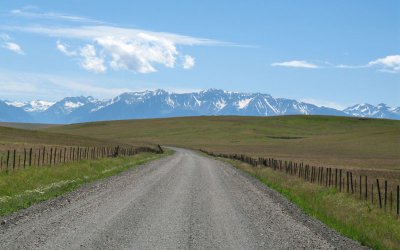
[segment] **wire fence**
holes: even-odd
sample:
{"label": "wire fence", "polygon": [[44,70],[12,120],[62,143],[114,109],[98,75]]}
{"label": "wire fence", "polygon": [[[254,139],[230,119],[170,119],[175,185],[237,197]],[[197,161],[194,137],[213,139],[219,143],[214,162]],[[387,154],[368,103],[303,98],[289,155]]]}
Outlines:
{"label": "wire fence", "polygon": [[13,149],[5,151],[0,157],[0,171],[5,171],[6,173],[20,169],[33,166],[33,167],[54,166],[82,160],[91,160],[122,156],[132,156],[137,154],[146,152],[155,153],[163,153],[163,149],[158,145],[157,147],[123,147],[119,146],[111,147],[55,147],[45,148],[47,147],[37,148]]}
{"label": "wire fence", "polygon": [[348,193],[376,205],[380,208],[389,213],[395,213],[399,219],[400,213],[400,185],[393,183],[389,184],[387,180],[380,178],[371,178],[366,175],[362,175],[353,174],[353,171],[344,169],[319,166],[319,167],[297,162],[279,160],[272,158],[253,158],[245,155],[231,154],[219,154],[203,150],[199,150],[213,157],[219,157],[237,160],[252,165],[250,166],[268,167],[276,171],[282,172],[288,175],[295,176],[308,182],[329,188],[334,188],[338,191]]}

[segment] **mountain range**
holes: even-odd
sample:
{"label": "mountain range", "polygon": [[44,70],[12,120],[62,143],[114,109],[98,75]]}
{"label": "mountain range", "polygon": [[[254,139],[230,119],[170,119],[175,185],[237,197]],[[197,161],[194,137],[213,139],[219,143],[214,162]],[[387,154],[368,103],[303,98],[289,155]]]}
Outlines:
{"label": "mountain range", "polygon": [[259,93],[245,93],[233,92],[216,89],[209,89],[204,91],[189,93],[172,93],[162,90],[135,92],[127,92],[108,100],[101,100],[90,97],[67,97],[57,102],[38,100],[27,102],[0,100],[0,122],[31,122],[61,124],[107,120],[172,117],[183,116],[224,115],[263,116],[290,115],[300,114],[311,115],[324,115],[347,116],[374,118],[400,119],[400,107],[392,108],[382,103],[376,106],[368,104],[358,104],[341,110],[325,107],[321,107],[311,104],[290,99],[272,97],[271,95]]}

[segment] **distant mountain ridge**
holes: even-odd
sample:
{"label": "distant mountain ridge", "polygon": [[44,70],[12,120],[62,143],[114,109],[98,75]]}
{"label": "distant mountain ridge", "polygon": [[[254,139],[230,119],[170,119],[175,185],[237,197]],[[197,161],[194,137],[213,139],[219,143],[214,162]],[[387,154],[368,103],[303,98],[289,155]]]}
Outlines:
{"label": "distant mountain ridge", "polygon": [[231,92],[217,89],[210,89],[198,92],[178,94],[159,89],[154,91],[128,92],[108,100],[99,100],[89,96],[67,97],[57,102],[51,102],[40,100],[25,102],[0,101],[0,122],[29,122],[52,123],[71,123],[108,120],[171,117],[180,116],[223,115],[268,116],[301,114],[310,115],[325,115],[348,116],[375,118],[400,119],[400,107],[391,108],[382,103],[375,106],[368,104],[359,104],[341,110],[325,107],[319,107],[315,105],[290,99],[280,98],[275,98],[268,94]]}

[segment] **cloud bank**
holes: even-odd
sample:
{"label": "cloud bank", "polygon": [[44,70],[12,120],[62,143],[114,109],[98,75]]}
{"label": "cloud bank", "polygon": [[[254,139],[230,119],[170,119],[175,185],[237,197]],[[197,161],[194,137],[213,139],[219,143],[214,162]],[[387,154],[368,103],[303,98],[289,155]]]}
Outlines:
{"label": "cloud bank", "polygon": [[[136,73],[144,74],[148,73],[157,72],[157,67],[161,65],[167,68],[174,68],[179,65],[184,69],[192,69],[195,65],[195,58],[190,55],[183,55],[179,48],[182,46],[235,46],[233,44],[215,40],[188,36],[178,34],[162,32],[157,32],[139,29],[125,28],[101,25],[90,25],[92,26],[68,27],[46,27],[42,26],[20,27],[7,27],[10,29],[44,35],[58,38],[56,45],[57,50],[69,57],[77,58],[81,67],[91,72],[98,73],[105,73],[108,69],[119,70],[127,70]],[[77,40],[84,43],[83,47],[72,48],[65,42],[60,39],[69,40]]]}
{"label": "cloud bank", "polygon": [[341,64],[335,65],[326,61],[324,65],[320,65],[303,60],[297,60],[281,62],[272,63],[271,66],[287,67],[296,68],[331,68],[352,69],[373,68],[377,68],[381,72],[396,73],[400,73],[400,55],[389,55],[369,62],[365,64],[361,65],[351,65]]}

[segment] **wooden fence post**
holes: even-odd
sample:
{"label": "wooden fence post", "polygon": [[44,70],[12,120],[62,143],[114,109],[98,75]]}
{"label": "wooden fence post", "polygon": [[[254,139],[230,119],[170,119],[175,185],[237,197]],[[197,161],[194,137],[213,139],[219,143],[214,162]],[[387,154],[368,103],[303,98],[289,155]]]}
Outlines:
{"label": "wooden fence post", "polygon": [[63,163],[65,164],[66,160],[66,152],[67,148],[65,146],[64,151]]}
{"label": "wooden fence post", "polygon": [[29,166],[33,165],[32,164],[32,148],[30,148],[29,157]]}
{"label": "wooden fence post", "polygon": [[54,151],[54,161],[53,165],[56,165],[57,153],[57,148],[55,148]]}
{"label": "wooden fence post", "polygon": [[397,214],[399,217],[400,209],[400,187],[398,184],[397,186]]}
{"label": "wooden fence post", "polygon": [[353,180],[352,176],[352,172],[349,173],[350,177],[350,182],[351,188],[351,192],[354,193]]}
{"label": "wooden fence post", "polygon": [[10,151],[8,149],[7,154],[6,167],[6,172],[8,172],[9,160],[10,155]]}
{"label": "wooden fence post", "polygon": [[45,147],[43,147],[42,161],[42,166],[46,165],[45,164]]}
{"label": "wooden fence post", "polygon": [[52,159],[53,155],[53,148],[51,148],[50,151],[50,165],[51,167],[52,163],[53,157]]}
{"label": "wooden fence post", "polygon": [[24,147],[24,161],[23,166],[25,170],[26,164],[26,150]]}
{"label": "wooden fence post", "polygon": [[337,190],[337,183],[338,173],[337,168],[335,168],[335,187]]}
{"label": "wooden fence post", "polygon": [[378,193],[379,205],[381,209],[382,207],[382,203],[380,189],[379,183],[379,179],[376,179],[377,185],[377,189]]}
{"label": "wooden fence post", "polygon": [[6,169],[7,174],[8,172],[8,164],[10,160],[10,150],[7,150],[7,154]]}
{"label": "wooden fence post", "polygon": [[13,155],[13,170],[15,170],[15,169],[16,163],[15,165],[16,161],[16,151],[14,148]]}
{"label": "wooden fence post", "polygon": [[385,182],[384,186],[385,184],[384,189],[385,189],[384,194],[384,207],[386,211],[387,205],[387,180],[385,180]]}
{"label": "wooden fence post", "polygon": [[40,164],[40,160],[41,152],[39,147],[38,157],[37,161],[37,165],[39,168]]}

